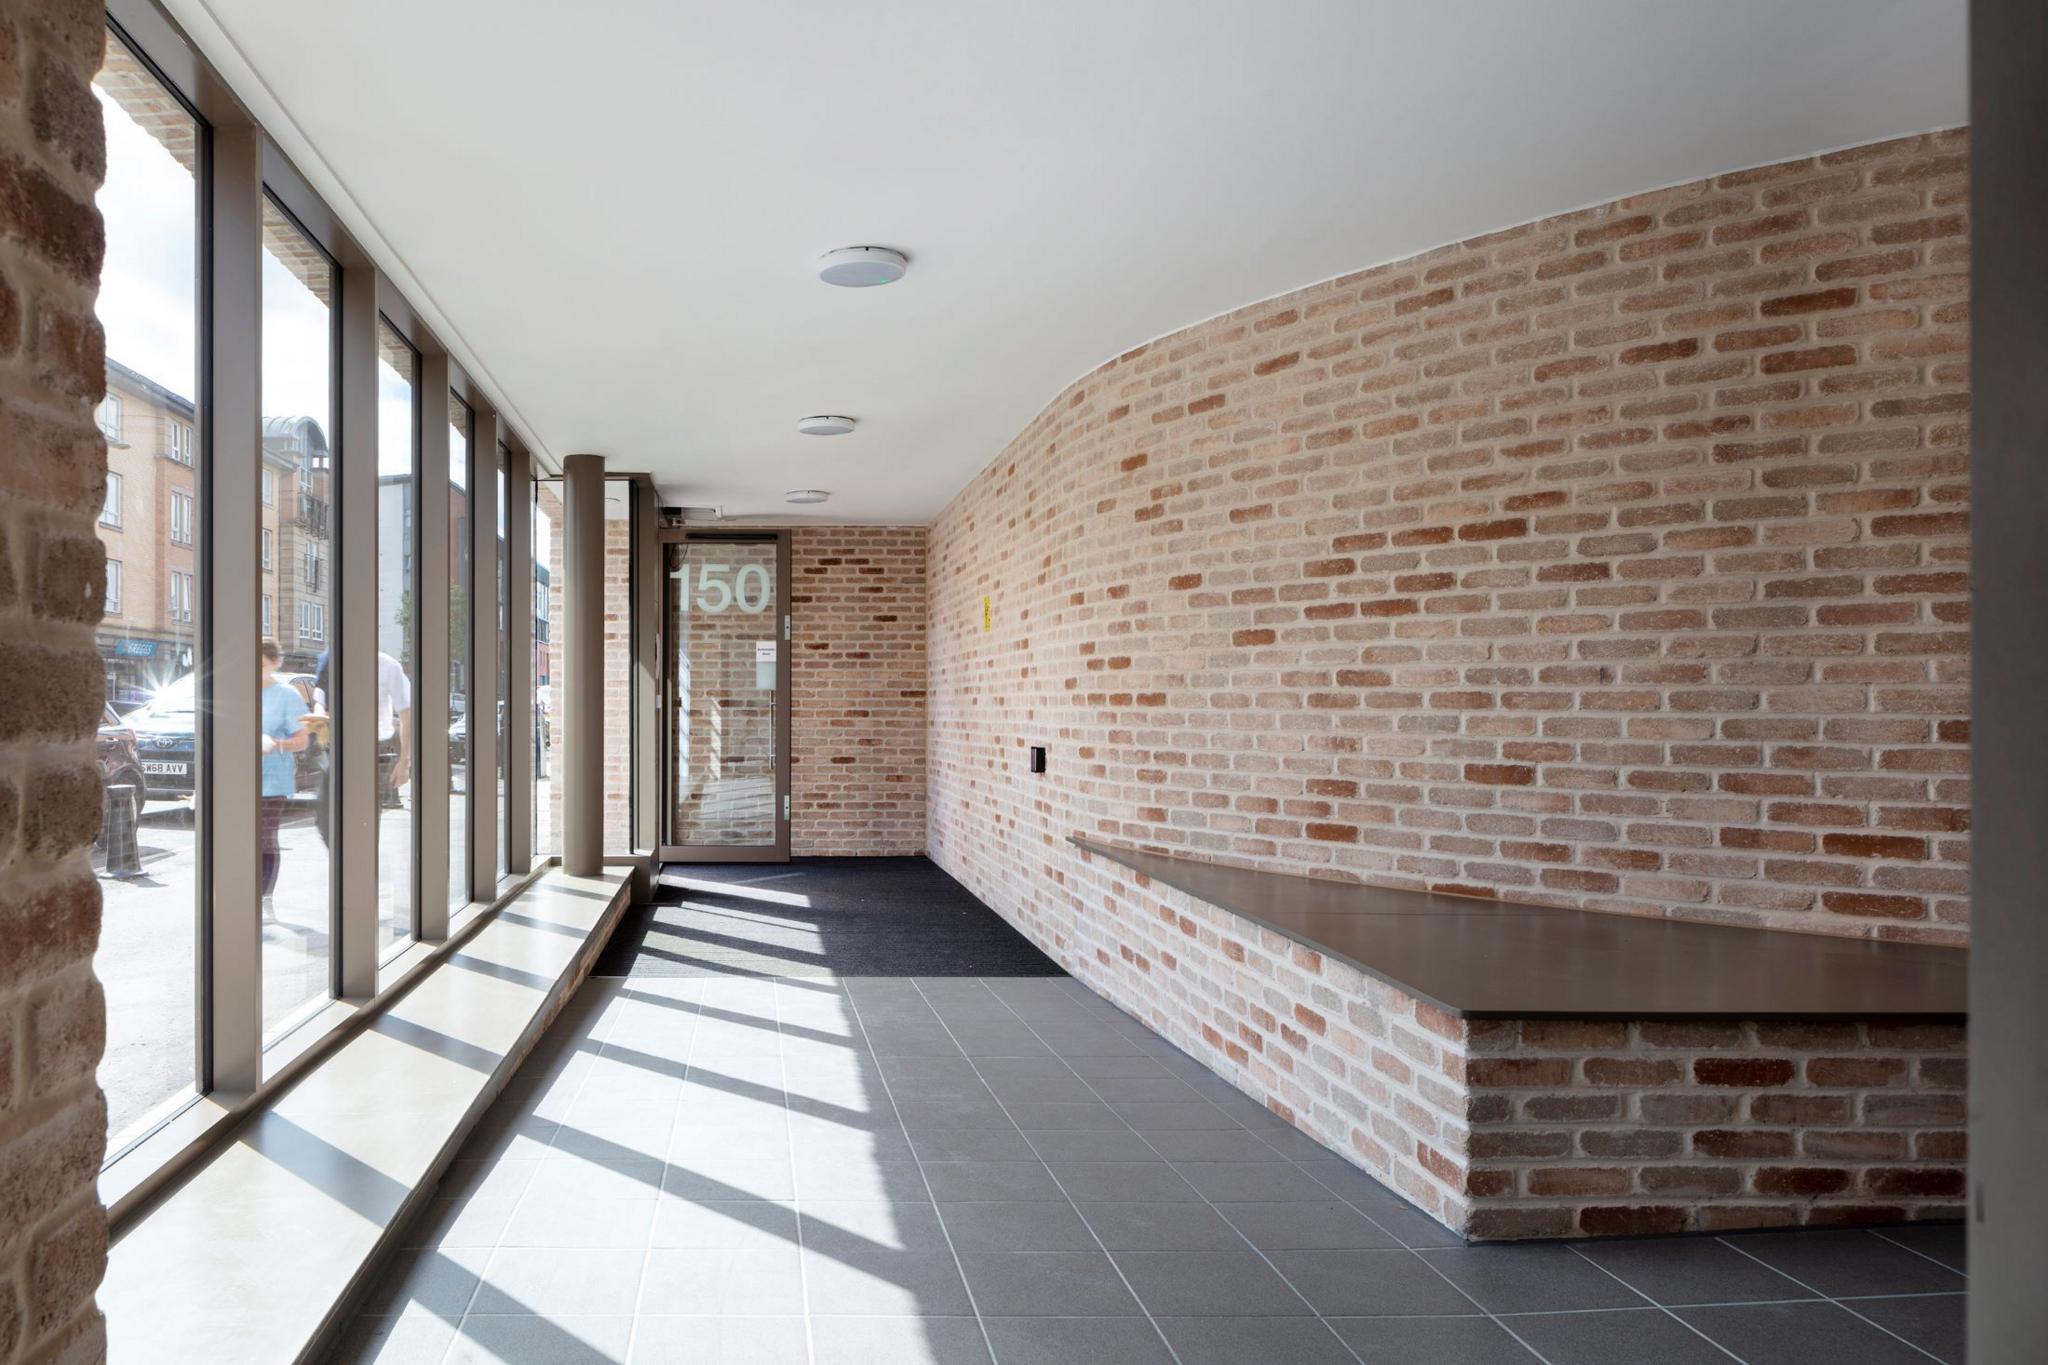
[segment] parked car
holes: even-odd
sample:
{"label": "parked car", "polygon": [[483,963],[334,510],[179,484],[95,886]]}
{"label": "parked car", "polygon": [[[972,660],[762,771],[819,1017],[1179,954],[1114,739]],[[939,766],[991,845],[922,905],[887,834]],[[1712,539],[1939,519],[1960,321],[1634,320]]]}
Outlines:
{"label": "parked car", "polygon": [[196,713],[196,673],[188,673],[157,690],[146,703],[127,713],[121,723],[134,733],[138,761],[145,778],[149,800],[183,800],[194,793]]}
{"label": "parked car", "polygon": [[134,794],[135,808],[133,813],[139,816],[147,798],[147,784],[137,747],[137,735],[121,719],[112,706],[103,707],[103,719],[97,733],[96,756],[98,771],[104,785],[109,788],[128,787]]}

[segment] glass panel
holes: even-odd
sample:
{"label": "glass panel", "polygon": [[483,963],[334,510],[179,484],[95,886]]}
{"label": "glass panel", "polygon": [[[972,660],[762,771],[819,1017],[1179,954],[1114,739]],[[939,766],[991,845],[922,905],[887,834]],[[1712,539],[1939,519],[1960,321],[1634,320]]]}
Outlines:
{"label": "glass panel", "polygon": [[264,206],[262,273],[262,488],[273,495],[260,500],[263,655],[261,800],[263,1015],[266,1038],[275,1036],[329,994],[333,928],[328,718],[333,704],[328,652],[337,624],[333,577],[330,447],[327,434],[332,422],[335,269],[331,261],[267,197]]}
{"label": "glass panel", "polygon": [[416,354],[388,322],[379,321],[378,643],[376,712],[380,812],[378,842],[380,946],[387,947],[415,936],[416,794],[413,723],[416,626],[415,596],[416,502],[419,421]]}
{"label": "glass panel", "polygon": [[771,541],[693,540],[666,545],[664,594],[672,656],[669,794],[672,805],[668,838],[673,844],[720,847],[759,847],[777,844],[775,707],[780,633],[776,605],[777,546]]}
{"label": "glass panel", "polygon": [[560,853],[561,822],[560,789],[556,782],[559,765],[558,715],[563,613],[562,580],[564,509],[560,479],[536,479],[533,486],[534,618],[534,731],[536,750],[532,809],[534,822],[532,847],[537,858]]}
{"label": "glass panel", "polygon": [[[97,309],[105,334],[107,397],[99,411],[111,476],[99,533],[109,559],[121,564],[109,577],[108,615],[98,631],[109,701],[97,742],[98,767],[107,787],[104,826],[96,858],[105,914],[94,966],[105,993],[106,1044],[98,1075],[109,1108],[110,1157],[194,1091],[198,1059],[196,930],[200,893],[193,799],[206,756],[198,752],[200,607],[197,545],[208,452],[194,459],[190,433],[197,429],[199,124],[118,40],[109,36],[104,66],[93,83],[105,123],[107,174],[96,201],[104,220],[105,256]],[[187,519],[172,533],[173,494]]]}
{"label": "glass panel", "polygon": [[632,681],[635,677],[632,647],[631,553],[632,529],[631,506],[632,482],[625,479],[606,479],[605,490],[604,638],[603,645],[604,690],[603,781],[603,850],[608,853],[627,853],[634,850],[633,807]]}
{"label": "glass panel", "polygon": [[494,512],[496,525],[495,558],[497,617],[496,669],[497,685],[496,749],[497,765],[496,782],[498,819],[494,866],[501,880],[509,871],[509,853],[511,838],[511,815],[507,797],[509,764],[507,723],[510,693],[508,624],[510,619],[507,591],[509,581],[507,500],[510,451],[500,444],[495,464]]}
{"label": "glass panel", "polygon": [[472,595],[469,490],[472,485],[470,466],[472,415],[468,407],[450,393],[447,404],[449,430],[448,507],[449,600],[448,621],[449,657],[449,845],[448,902],[452,910],[469,902],[471,830],[470,775],[471,760],[469,700],[472,657],[468,608]]}

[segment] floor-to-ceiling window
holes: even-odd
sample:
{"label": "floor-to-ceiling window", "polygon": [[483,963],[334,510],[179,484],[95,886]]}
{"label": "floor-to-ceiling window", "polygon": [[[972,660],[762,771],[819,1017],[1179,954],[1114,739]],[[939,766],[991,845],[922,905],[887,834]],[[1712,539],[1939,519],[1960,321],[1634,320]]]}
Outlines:
{"label": "floor-to-ceiling window", "polygon": [[416,796],[414,705],[419,633],[416,552],[420,542],[416,516],[419,443],[418,356],[390,322],[380,319],[378,331],[378,495],[376,539],[378,560],[376,692],[379,904],[380,942],[387,946],[410,938],[416,933]]}
{"label": "floor-to-ceiling window", "polygon": [[150,1127],[158,1114],[192,1094],[201,1074],[197,947],[203,900],[206,685],[201,591],[209,489],[198,386],[201,168],[206,130],[198,118],[119,39],[110,37],[95,89],[105,127],[107,172],[97,201],[105,227],[105,256],[97,309],[105,334],[107,390],[97,417],[108,448],[109,484],[98,530],[110,565],[106,616],[99,630],[107,700],[96,755],[106,792],[103,831],[95,856],[105,910],[94,968],[106,1000],[106,1045],[98,1075],[108,1103],[111,1153]]}
{"label": "floor-to-ceiling window", "polygon": [[557,478],[536,478],[532,484],[533,610],[534,723],[535,749],[532,848],[537,857],[559,854],[562,827],[559,777],[563,593],[562,581],[564,514],[562,482]]}
{"label": "floor-to-ceiling window", "polygon": [[510,695],[510,609],[508,599],[510,576],[507,498],[511,451],[501,442],[496,453],[493,499],[497,615],[495,656],[497,711],[496,720],[496,789],[497,793],[494,868],[499,879],[508,874],[512,838],[511,811],[508,799]]}
{"label": "floor-to-ceiling window", "polygon": [[267,1035],[278,1032],[328,996],[334,931],[332,730],[329,721],[339,702],[330,651],[338,629],[340,603],[335,592],[332,453],[337,270],[331,260],[271,199],[264,199],[262,295],[261,477],[257,491],[264,549],[258,565],[263,612],[259,831],[264,1022]]}
{"label": "floor-to-ceiling window", "polygon": [[447,395],[448,449],[448,516],[446,530],[449,565],[448,637],[449,752],[449,847],[447,899],[452,909],[469,901],[473,763],[472,726],[490,721],[470,713],[472,658],[470,623],[473,594],[470,519],[476,513],[471,504],[478,487],[471,470],[473,415],[468,406],[452,393]]}

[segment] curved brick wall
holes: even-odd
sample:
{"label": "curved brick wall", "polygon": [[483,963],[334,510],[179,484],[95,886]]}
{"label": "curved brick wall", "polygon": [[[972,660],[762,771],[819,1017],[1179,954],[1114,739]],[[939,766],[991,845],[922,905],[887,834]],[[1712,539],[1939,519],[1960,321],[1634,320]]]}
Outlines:
{"label": "curved brick wall", "polygon": [[[962,492],[931,529],[929,849],[941,864],[1092,982],[1129,1006],[1159,999],[1136,935],[1107,924],[1068,833],[1293,871],[1621,912],[1754,922],[1785,929],[1958,941],[1966,931],[1967,397],[1966,135],[1955,131],[1737,173],[1511,229],[1260,303],[1129,352],[1075,383]],[[1023,745],[1050,745],[1051,772],[1028,776]]]}

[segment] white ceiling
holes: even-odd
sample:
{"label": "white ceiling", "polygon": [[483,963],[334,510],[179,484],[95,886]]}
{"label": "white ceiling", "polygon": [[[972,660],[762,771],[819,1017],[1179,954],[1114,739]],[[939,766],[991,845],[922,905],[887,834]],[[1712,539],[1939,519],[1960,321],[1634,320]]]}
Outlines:
{"label": "white ceiling", "polygon": [[[672,500],[792,521],[926,522],[1067,383],[1128,347],[1245,303],[1438,244],[1661,184],[1966,121],[1965,0],[906,0],[885,4],[488,0],[169,0],[170,7],[339,208],[543,450],[606,454],[615,469],[650,470]],[[892,244],[914,258],[908,278],[884,289],[840,290],[816,282],[810,262],[824,248]],[[847,438],[800,437],[795,420],[824,411],[862,420]],[[833,491],[816,516],[795,518],[780,496],[802,486]]]}

